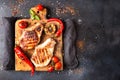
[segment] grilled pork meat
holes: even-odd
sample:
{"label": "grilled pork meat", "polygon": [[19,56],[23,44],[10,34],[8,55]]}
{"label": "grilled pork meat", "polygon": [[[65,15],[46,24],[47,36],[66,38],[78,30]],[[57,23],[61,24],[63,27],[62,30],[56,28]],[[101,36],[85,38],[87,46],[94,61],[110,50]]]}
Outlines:
{"label": "grilled pork meat", "polygon": [[34,67],[42,67],[47,66],[50,62],[53,55],[54,49],[56,43],[55,40],[54,40],[50,38],[48,38],[45,42],[35,47],[35,50],[31,58],[32,63],[36,66]]}
{"label": "grilled pork meat", "polygon": [[40,38],[42,34],[43,29],[43,25],[40,23],[36,23],[36,24],[32,26],[25,29],[24,30],[20,38],[19,43],[21,48],[26,49],[31,49],[35,47],[40,41]]}

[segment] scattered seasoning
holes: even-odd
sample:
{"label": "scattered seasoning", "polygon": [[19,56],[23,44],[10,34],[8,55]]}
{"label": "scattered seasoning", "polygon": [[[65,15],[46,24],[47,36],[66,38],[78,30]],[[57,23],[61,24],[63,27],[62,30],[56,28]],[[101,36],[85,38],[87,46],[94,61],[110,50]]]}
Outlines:
{"label": "scattered seasoning", "polygon": [[73,74],[73,70],[69,69],[68,74],[69,75]]}
{"label": "scattered seasoning", "polygon": [[82,20],[80,19],[79,18],[77,22],[79,23],[77,24],[82,24]]}
{"label": "scattered seasoning", "polygon": [[69,76],[75,74],[82,74],[84,72],[84,68],[78,68],[71,70],[71,68],[68,72],[68,74]]}
{"label": "scattered seasoning", "polygon": [[9,2],[9,5],[7,5],[11,8],[11,12],[12,16],[17,16],[15,15],[22,13],[20,12],[20,8],[25,2],[25,0],[16,0],[15,3]]}
{"label": "scattered seasoning", "polygon": [[67,10],[73,15],[77,14],[76,13],[74,8],[70,6],[68,6],[64,8],[66,8],[66,10]]}
{"label": "scattered seasoning", "polygon": [[49,5],[55,8],[54,10],[53,8],[53,12],[55,12],[56,16],[58,16],[60,20],[60,17],[64,16],[65,17],[69,15],[70,16],[80,16],[79,11],[80,10],[76,7],[73,6],[75,5],[71,5],[67,3],[64,3],[61,1],[56,0],[55,2],[51,1],[47,1],[47,4],[51,4]]}
{"label": "scattered seasoning", "polygon": [[59,70],[57,73],[60,74]]}
{"label": "scattered seasoning", "polygon": [[12,16],[16,16],[19,12],[20,14],[19,6],[15,4],[11,3],[9,3],[9,8],[10,6]]}
{"label": "scattered seasoning", "polygon": [[0,70],[3,70],[4,67],[2,66],[0,66]]}
{"label": "scattered seasoning", "polygon": [[84,68],[77,68],[73,70],[73,74],[82,74],[84,72]]}
{"label": "scattered seasoning", "polygon": [[76,14],[76,10],[73,8],[75,7],[73,7],[69,5],[70,6],[66,6],[58,7],[56,9],[56,14],[57,16],[61,15],[65,14],[63,15],[68,14],[75,15]]}
{"label": "scattered seasoning", "polygon": [[94,43],[93,43],[89,43],[87,46],[87,50],[90,51],[97,51],[95,50],[96,46]]}
{"label": "scattered seasoning", "polygon": [[17,6],[13,6],[12,11],[12,16],[14,16],[18,14],[19,12],[19,8],[18,10]]}
{"label": "scattered seasoning", "polygon": [[18,4],[19,2],[20,4],[26,2],[23,0],[17,0]]}

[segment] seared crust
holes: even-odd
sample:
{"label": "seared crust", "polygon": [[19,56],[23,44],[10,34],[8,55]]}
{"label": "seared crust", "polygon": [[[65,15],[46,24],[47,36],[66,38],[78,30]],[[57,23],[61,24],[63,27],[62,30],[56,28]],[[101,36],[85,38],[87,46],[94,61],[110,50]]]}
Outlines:
{"label": "seared crust", "polygon": [[53,55],[54,49],[56,43],[55,40],[54,40],[50,38],[48,39],[43,43],[35,47],[35,50],[31,58],[31,60],[36,67],[43,67],[48,65],[51,60],[51,59]]}
{"label": "seared crust", "polygon": [[24,50],[28,49],[32,49],[33,48],[40,42],[40,38],[42,34],[43,28],[43,26],[39,23],[35,24],[35,25],[23,30],[23,32],[20,38],[19,43],[20,47],[24,49]]}

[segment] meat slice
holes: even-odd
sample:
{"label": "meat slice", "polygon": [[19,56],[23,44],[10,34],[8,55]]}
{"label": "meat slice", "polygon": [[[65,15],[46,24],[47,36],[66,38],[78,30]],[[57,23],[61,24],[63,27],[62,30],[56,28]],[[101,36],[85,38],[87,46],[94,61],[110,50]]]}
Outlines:
{"label": "meat slice", "polygon": [[42,67],[47,66],[50,62],[53,55],[54,49],[56,43],[55,40],[51,39],[53,38],[48,38],[45,42],[35,47],[35,50],[31,58],[32,63],[36,66],[34,67]]}
{"label": "meat slice", "polygon": [[40,38],[42,34],[43,29],[43,25],[40,23],[36,23],[36,24],[32,26],[27,28],[28,29],[24,29],[19,41],[19,43],[20,47],[24,49],[24,50],[28,49],[32,49],[33,48],[40,42]]}

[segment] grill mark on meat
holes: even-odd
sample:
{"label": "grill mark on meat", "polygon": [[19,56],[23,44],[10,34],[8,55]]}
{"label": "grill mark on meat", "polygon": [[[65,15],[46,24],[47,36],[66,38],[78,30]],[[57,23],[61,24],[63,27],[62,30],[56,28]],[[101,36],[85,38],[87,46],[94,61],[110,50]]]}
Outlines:
{"label": "grill mark on meat", "polygon": [[44,52],[44,58],[45,60],[47,56],[46,53],[47,55],[46,49],[45,47]]}
{"label": "grill mark on meat", "polygon": [[[46,48],[46,57],[48,59],[50,54],[49,54],[50,52],[48,51],[48,49]],[[49,52],[49,53],[48,52]]]}
{"label": "grill mark on meat", "polygon": [[[35,53],[39,56],[37,56],[37,60],[39,60],[40,56],[39,57],[40,51],[40,49],[37,49],[37,53]],[[40,61],[39,62],[40,64]]]}
{"label": "grill mark on meat", "polygon": [[37,41],[38,39],[38,37],[35,31],[34,30],[32,31],[26,31],[24,36],[24,40],[25,40],[28,41],[26,40],[31,41]]}
{"label": "grill mark on meat", "polygon": [[[54,49],[56,42],[52,39],[50,38],[48,39],[43,43],[39,45],[36,47],[35,48],[35,52],[34,52],[32,58],[31,56],[31,60],[36,67],[42,67],[47,66],[50,62],[51,59],[53,55]],[[33,59],[34,57],[33,56],[37,56],[36,59],[38,59],[37,61]],[[39,59],[39,63],[38,62]]]}
{"label": "grill mark on meat", "polygon": [[42,49],[39,49],[39,52],[36,54],[40,57],[38,58],[40,62],[41,64],[41,60],[43,56],[43,52]]}
{"label": "grill mark on meat", "polygon": [[37,44],[38,38],[37,34],[34,30],[32,31],[26,31],[24,35],[24,39],[23,37],[20,43],[22,44],[22,46],[26,48],[34,46]]}
{"label": "grill mark on meat", "polygon": [[41,59],[41,63],[44,55],[44,47],[42,50],[41,56],[42,54]]}
{"label": "grill mark on meat", "polygon": [[40,64],[41,62],[41,56],[40,55],[42,54],[42,50],[40,48],[39,51],[37,54],[39,56]]}
{"label": "grill mark on meat", "polygon": [[42,50],[41,62],[42,63],[44,55],[44,47]]}
{"label": "grill mark on meat", "polygon": [[40,64],[39,57],[38,55],[37,58],[38,64]]}
{"label": "grill mark on meat", "polygon": [[36,23],[36,24],[29,27],[23,30],[23,32],[20,38],[19,39],[19,44],[21,48],[25,50],[28,49],[32,49],[33,48],[40,42],[43,29],[43,25],[40,23]]}
{"label": "grill mark on meat", "polygon": [[37,61],[36,56],[34,56],[36,62],[37,64]]}
{"label": "grill mark on meat", "polygon": [[39,64],[43,62],[47,59],[50,57],[48,56],[52,56],[47,52],[49,52],[47,48],[42,48],[44,49],[37,49],[37,53],[36,51],[37,56],[34,55],[33,60],[37,63],[35,64]]}

